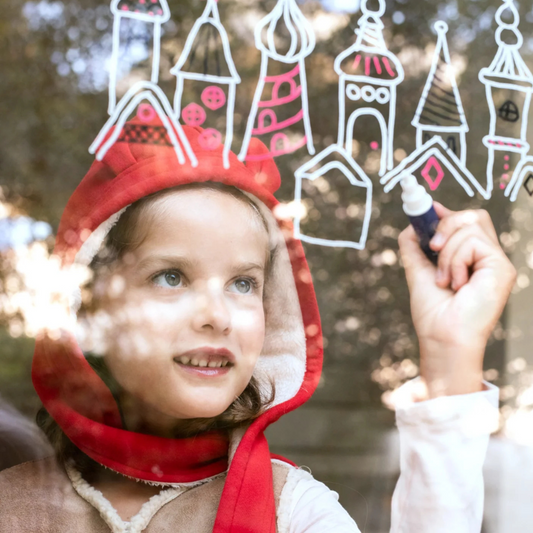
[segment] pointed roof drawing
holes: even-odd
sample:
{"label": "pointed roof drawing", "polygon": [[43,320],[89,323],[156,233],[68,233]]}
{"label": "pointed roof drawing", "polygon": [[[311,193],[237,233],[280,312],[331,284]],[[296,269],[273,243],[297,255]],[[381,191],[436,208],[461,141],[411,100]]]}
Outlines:
{"label": "pointed roof drawing", "polygon": [[[257,48],[271,58],[286,63],[293,63],[306,57],[312,52],[316,43],[316,38],[312,26],[302,13],[295,0],[278,0],[273,10],[258,23],[255,29],[255,43]],[[288,37],[290,41],[288,49],[279,46],[286,41]]]}
{"label": "pointed roof drawing", "polygon": [[[452,175],[470,197],[474,197],[474,188],[485,199],[490,199],[490,194],[479,183],[469,170],[464,166],[456,155],[446,144],[439,135],[433,137],[403,160],[400,164],[381,178],[380,183],[384,185],[384,191],[389,192],[407,175],[412,174],[423,166],[425,167],[432,158]],[[434,181],[429,177],[426,179],[432,189],[436,189],[443,176],[442,169],[436,169],[438,174]]]}
{"label": "pointed roof drawing", "polygon": [[182,75],[188,78],[208,81],[229,83],[231,82],[240,83],[241,79],[238,74],[232,57],[227,32],[221,23],[216,0],[207,0],[207,4],[203,13],[196,21],[187,39],[183,50],[176,64],[170,71],[175,76]]}
{"label": "pointed roof drawing", "polygon": [[164,23],[170,19],[170,10],[168,6],[167,0],[112,0],[111,6],[111,10],[114,15],[138,19],[150,22]]}
{"label": "pointed roof drawing", "polygon": [[362,0],[361,9],[363,14],[358,23],[358,27],[355,31],[357,37],[354,44],[337,56],[334,65],[335,71],[340,75],[347,75],[356,80],[366,81],[379,80],[382,84],[393,85],[399,84],[404,78],[404,70],[398,58],[388,50],[383,37],[383,30],[384,26],[381,17],[385,11],[385,0],[379,0],[379,7],[375,12],[367,7],[367,0]]}
{"label": "pointed roof drawing", "polygon": [[[96,159],[100,161],[104,158],[108,150],[119,140],[124,131],[124,125],[131,115],[137,110],[137,114],[141,119],[144,113],[149,122],[157,114],[165,129],[169,141],[163,140],[154,144],[169,144],[173,146],[180,164],[186,164],[185,153],[193,166],[197,166],[197,159],[191,148],[188,140],[180,124],[175,120],[173,111],[164,93],[157,85],[147,81],[140,81],[130,88],[117,105],[114,111],[89,148],[89,152],[96,155]],[[152,109],[145,109],[143,113],[139,106],[144,102],[148,103]],[[108,135],[113,126],[112,134]]]}
{"label": "pointed roof drawing", "polygon": [[[523,88],[529,90],[533,89],[533,75],[522,58],[519,51],[523,43],[523,37],[521,33],[518,29],[518,25],[520,20],[518,12],[512,0],[504,0],[503,4],[498,9],[495,16],[498,27],[496,31],[495,38],[498,45],[498,50],[492,62],[489,67],[481,69],[479,76],[481,82],[491,84],[503,84],[502,87],[513,88]],[[503,21],[502,16],[507,10],[511,17],[511,22],[507,23]]]}
{"label": "pointed roof drawing", "polygon": [[437,33],[437,41],[432,64],[427,80],[412,123],[413,126],[438,131],[465,131],[469,130],[450,57],[446,36],[449,26],[443,21],[437,21],[434,27]]}
{"label": "pointed roof drawing", "polygon": [[298,217],[294,219],[294,234],[296,238],[309,243],[330,246],[348,247],[363,250],[366,244],[372,209],[372,196],[373,186],[371,180],[346,150],[337,144],[333,144],[318,154],[295,171],[296,184],[295,193],[295,203],[301,202],[301,179],[313,180],[328,173],[331,169],[337,169],[345,176],[352,185],[367,189],[367,194],[361,236],[359,242],[324,239],[305,235],[300,233],[300,221]]}

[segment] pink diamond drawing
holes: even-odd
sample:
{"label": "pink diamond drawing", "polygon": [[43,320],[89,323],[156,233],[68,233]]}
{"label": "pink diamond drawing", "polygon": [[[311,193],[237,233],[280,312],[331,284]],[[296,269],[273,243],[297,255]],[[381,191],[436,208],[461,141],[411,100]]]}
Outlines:
{"label": "pink diamond drawing", "polygon": [[[421,172],[421,174],[427,182],[429,186],[432,191],[436,190],[440,184],[445,174],[440,164],[437,159],[432,155],[428,160],[425,166]],[[436,176],[433,177],[430,173],[433,169],[436,173]]]}

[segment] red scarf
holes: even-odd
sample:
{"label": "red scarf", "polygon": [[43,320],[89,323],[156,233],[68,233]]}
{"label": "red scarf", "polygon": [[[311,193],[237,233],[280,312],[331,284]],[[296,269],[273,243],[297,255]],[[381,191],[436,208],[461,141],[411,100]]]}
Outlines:
{"label": "red scarf", "polygon": [[[228,440],[225,434],[215,431],[184,439],[168,439],[121,430],[120,413],[111,392],[88,363],[74,338],[66,334],[58,340],[43,336],[37,340],[32,371],[34,385],[45,407],[74,444],[95,461],[125,475],[144,480],[165,483],[181,483],[198,481],[223,472],[228,468]],[[243,164],[231,153],[229,170],[222,165],[221,150],[205,151],[197,141],[200,129],[183,127],[199,162],[198,166],[179,165],[172,147],[115,142],[101,162],[95,161],[69,201],[59,226],[54,253],[62,257],[64,266],[70,265],[83,242],[82,235],[92,232],[113,214],[148,194],[178,185],[209,180],[234,186],[256,197],[272,210],[278,203],[273,195],[281,183],[279,173],[265,146],[253,139],[249,151],[264,156],[263,160]],[[313,393],[320,377],[322,362],[322,339],[319,314],[310,274],[300,242],[292,239],[292,224],[282,221],[279,226],[286,239],[306,333],[307,353],[306,371],[299,390],[293,398],[272,408],[252,423],[245,433],[231,461],[214,527],[214,533],[276,533],[276,519],[270,451],[263,432],[269,424],[303,404]]]}

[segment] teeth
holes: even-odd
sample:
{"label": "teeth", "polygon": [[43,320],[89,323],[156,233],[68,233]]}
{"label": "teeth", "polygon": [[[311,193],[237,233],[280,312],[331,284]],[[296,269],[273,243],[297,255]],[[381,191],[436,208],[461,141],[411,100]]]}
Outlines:
{"label": "teeth", "polygon": [[190,363],[193,366],[198,366],[199,364],[199,360],[195,358],[193,358]]}
{"label": "teeth", "polygon": [[199,366],[202,367],[207,367],[208,363],[206,360],[203,360],[199,362]]}
{"label": "teeth", "polygon": [[227,366],[228,362],[229,361],[222,361],[221,364],[222,368],[223,367]]}
{"label": "teeth", "polygon": [[189,363],[191,359],[185,356],[181,356],[179,360],[181,361],[179,362],[185,365]]}
{"label": "teeth", "polygon": [[212,361],[210,362],[209,362],[208,366],[213,368],[218,366],[218,363],[216,361]]}

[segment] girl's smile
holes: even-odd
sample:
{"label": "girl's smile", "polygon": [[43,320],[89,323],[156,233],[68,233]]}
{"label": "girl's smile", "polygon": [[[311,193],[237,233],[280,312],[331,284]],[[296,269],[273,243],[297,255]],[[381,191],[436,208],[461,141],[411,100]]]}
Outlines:
{"label": "girl's smile", "polygon": [[182,371],[201,377],[207,377],[209,378],[221,376],[227,374],[235,364],[235,357],[232,352],[224,348],[202,347],[201,348],[193,349],[178,356],[174,357],[174,360]]}

